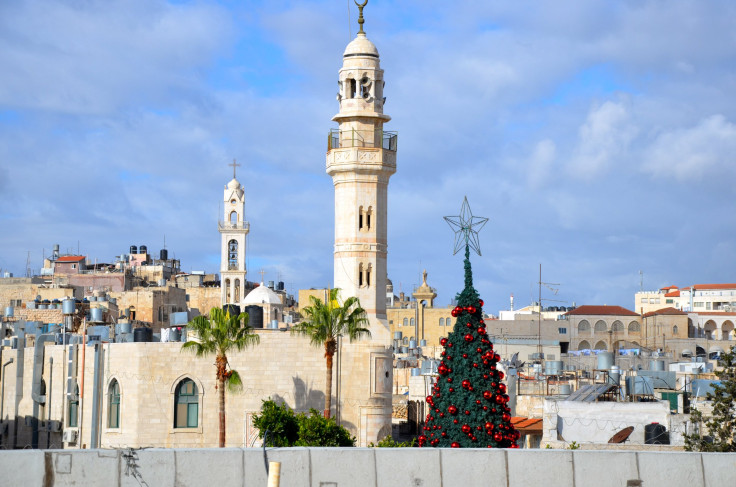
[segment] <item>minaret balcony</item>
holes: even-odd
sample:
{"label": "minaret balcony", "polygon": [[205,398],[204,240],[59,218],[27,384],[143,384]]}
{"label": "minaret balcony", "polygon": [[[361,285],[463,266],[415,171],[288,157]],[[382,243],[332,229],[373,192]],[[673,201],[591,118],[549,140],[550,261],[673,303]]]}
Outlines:
{"label": "minaret balcony", "polygon": [[394,131],[346,129],[348,130],[331,129],[328,135],[328,152],[333,149],[354,148],[373,148],[386,150],[396,152],[398,134]]}
{"label": "minaret balcony", "polygon": [[218,221],[218,229],[221,231],[242,231],[249,232],[249,222],[236,222],[222,221]]}

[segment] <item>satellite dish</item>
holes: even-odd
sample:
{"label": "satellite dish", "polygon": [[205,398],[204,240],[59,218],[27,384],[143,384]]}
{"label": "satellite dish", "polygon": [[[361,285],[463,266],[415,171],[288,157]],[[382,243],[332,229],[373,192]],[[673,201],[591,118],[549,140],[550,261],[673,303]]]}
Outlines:
{"label": "satellite dish", "polygon": [[617,444],[624,443],[629,437],[634,430],[634,426],[629,426],[619,431],[610,438],[608,442],[610,444]]}

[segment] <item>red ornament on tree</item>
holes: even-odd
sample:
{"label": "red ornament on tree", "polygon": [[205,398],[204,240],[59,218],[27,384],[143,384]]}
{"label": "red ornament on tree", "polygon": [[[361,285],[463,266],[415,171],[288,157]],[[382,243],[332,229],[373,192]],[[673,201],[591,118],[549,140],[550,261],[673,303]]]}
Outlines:
{"label": "red ornament on tree", "polygon": [[459,448],[460,446],[461,445],[457,442],[452,442],[451,447],[454,448]]}
{"label": "red ornament on tree", "polygon": [[461,427],[461,431],[464,433],[470,433],[471,429],[471,428],[469,425],[465,424]]}
{"label": "red ornament on tree", "polygon": [[471,314],[475,314],[477,310],[474,306],[469,306],[465,309]]}
{"label": "red ornament on tree", "polygon": [[472,334],[469,333],[465,335],[464,338],[466,342],[472,342],[474,339]]}
{"label": "red ornament on tree", "polygon": [[448,339],[444,337],[440,339],[440,345],[444,347],[447,343]]}
{"label": "red ornament on tree", "polygon": [[457,412],[458,411],[456,406],[452,405],[451,404],[448,408],[448,412],[453,415],[455,415]]}
{"label": "red ornament on tree", "polygon": [[418,438],[418,442],[420,447],[424,446],[427,440],[427,437],[424,435],[420,435]]}
{"label": "red ornament on tree", "polygon": [[462,381],[462,387],[466,389],[468,389],[470,386],[470,381],[466,379]]}
{"label": "red ornament on tree", "polygon": [[493,437],[496,442],[501,442],[503,438],[503,437],[500,432],[499,434],[498,432],[496,433],[495,433]]}
{"label": "red ornament on tree", "polygon": [[507,389],[505,384],[500,384],[499,383],[498,388],[501,393],[505,393]]}

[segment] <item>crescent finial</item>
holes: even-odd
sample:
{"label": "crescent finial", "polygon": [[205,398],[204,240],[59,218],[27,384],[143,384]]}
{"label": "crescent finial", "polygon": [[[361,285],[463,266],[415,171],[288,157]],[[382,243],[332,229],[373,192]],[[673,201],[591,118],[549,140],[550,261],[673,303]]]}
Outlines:
{"label": "crescent finial", "polygon": [[364,20],[363,13],[363,8],[367,5],[368,1],[369,0],[365,0],[361,3],[360,3],[356,0],[354,0],[354,2],[359,9],[359,17],[358,21],[360,28],[358,34],[362,33],[365,34],[364,30],[363,29]]}

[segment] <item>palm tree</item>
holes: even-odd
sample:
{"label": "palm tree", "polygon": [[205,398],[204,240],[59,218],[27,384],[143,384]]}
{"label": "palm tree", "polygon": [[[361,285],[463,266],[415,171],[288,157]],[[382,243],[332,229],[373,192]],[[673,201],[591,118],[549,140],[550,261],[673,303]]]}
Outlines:
{"label": "palm tree", "polygon": [[305,317],[304,321],[292,327],[291,332],[309,337],[312,345],[319,347],[324,345],[326,365],[325,417],[330,418],[332,382],[333,357],[336,352],[338,336],[346,336],[351,341],[364,337],[370,337],[370,332],[365,326],[369,323],[357,297],[348,297],[341,306],[338,301],[339,288],[329,290],[329,300],[325,303],[314,296],[310,296],[311,305],[302,310]]}
{"label": "palm tree", "polygon": [[226,435],[225,408],[225,385],[232,392],[242,389],[242,383],[239,373],[235,370],[229,368],[227,353],[234,349],[240,351],[249,346],[259,344],[259,337],[248,324],[248,314],[231,315],[217,307],[210,309],[209,318],[200,315],[188,323],[188,328],[193,329],[197,337],[196,341],[188,341],[182,345],[182,350],[188,350],[193,352],[199,357],[215,354],[217,388],[219,396],[219,447],[224,447]]}

